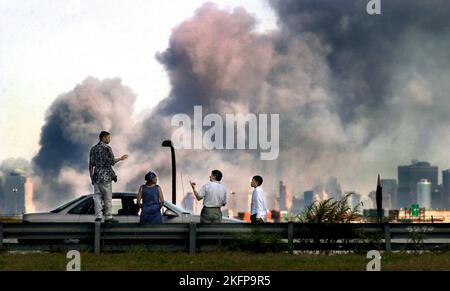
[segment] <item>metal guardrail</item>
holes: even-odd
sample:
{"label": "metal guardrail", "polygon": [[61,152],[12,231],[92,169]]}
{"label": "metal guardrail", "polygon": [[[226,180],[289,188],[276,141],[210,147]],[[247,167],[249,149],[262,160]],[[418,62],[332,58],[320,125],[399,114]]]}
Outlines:
{"label": "metal guardrail", "polygon": [[167,224],[153,225],[125,224],[107,225],[98,223],[72,224],[44,224],[0,223],[0,245],[12,250],[45,250],[57,247],[70,248],[82,246],[98,254],[103,250],[129,250],[135,246],[143,244],[166,250],[170,248],[178,250],[187,250],[192,254],[201,249],[212,249],[238,241],[254,234],[267,235],[275,235],[286,248],[292,252],[296,250],[303,251],[325,250],[348,251],[365,248],[389,251],[402,250],[419,250],[450,249],[450,224],[335,224],[331,225],[313,224],[296,224],[292,223],[256,225],[244,224],[214,224],[210,225],[194,224]]}

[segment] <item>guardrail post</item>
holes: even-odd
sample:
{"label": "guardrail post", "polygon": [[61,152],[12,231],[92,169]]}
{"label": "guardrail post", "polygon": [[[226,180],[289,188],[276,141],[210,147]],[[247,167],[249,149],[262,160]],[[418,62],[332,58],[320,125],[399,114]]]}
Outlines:
{"label": "guardrail post", "polygon": [[388,223],[384,225],[385,243],[385,248],[387,252],[391,252],[392,251],[391,242],[391,234],[390,227],[389,223]]}
{"label": "guardrail post", "polygon": [[194,223],[190,223],[189,226],[189,252],[191,255],[195,254],[196,250],[196,224]]}
{"label": "guardrail post", "polygon": [[288,225],[288,247],[290,254],[293,254],[294,248],[294,224],[293,222],[289,222]]}
{"label": "guardrail post", "polygon": [[95,256],[100,254],[100,248],[101,230],[101,223],[100,221],[96,221],[95,224],[94,245]]}
{"label": "guardrail post", "polygon": [[3,223],[0,222],[0,248],[4,247],[3,246]]}

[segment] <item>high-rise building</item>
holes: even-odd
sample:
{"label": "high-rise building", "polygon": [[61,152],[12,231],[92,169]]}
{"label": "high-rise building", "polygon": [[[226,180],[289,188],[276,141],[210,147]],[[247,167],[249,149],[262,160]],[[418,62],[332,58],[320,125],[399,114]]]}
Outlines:
{"label": "high-rise building", "polygon": [[32,200],[32,187],[31,180],[25,176],[22,171],[16,170],[9,174],[5,179],[4,187],[3,208],[3,213],[7,215],[20,215],[26,212],[26,201]]}
{"label": "high-rise building", "polygon": [[285,183],[282,181],[280,181],[279,194],[279,205],[280,211],[289,211],[292,205],[292,195]]}
{"label": "high-rise building", "polygon": [[444,208],[442,200],[442,196],[441,191],[442,193],[442,187],[441,185],[437,185],[435,189],[434,188],[431,194],[431,205],[432,209],[442,209]]}
{"label": "high-rise building", "polygon": [[193,193],[189,192],[187,192],[182,201],[182,204],[183,208],[191,213],[194,213],[194,208],[195,198]]}
{"label": "high-rise building", "polygon": [[279,207],[280,211],[282,211],[286,210],[286,186],[285,186],[283,181],[280,181],[279,188]]}
{"label": "high-rise building", "polygon": [[4,200],[4,190],[3,183],[4,185],[3,177],[0,177],[0,215],[3,214],[4,204],[5,203]]}
{"label": "high-rise building", "polygon": [[370,208],[375,209],[377,208],[376,199],[376,191],[371,191],[368,196],[369,198],[370,204],[371,204]]}
{"label": "high-rise building", "polygon": [[421,208],[430,209],[432,208],[431,201],[431,195],[432,187],[431,183],[427,180],[423,179],[418,183],[417,188],[417,201],[420,207]]}
{"label": "high-rise building", "polygon": [[295,215],[298,214],[300,214],[303,208],[303,199],[298,197],[293,196],[292,202],[291,213]]}
{"label": "high-rise building", "polygon": [[336,201],[341,200],[343,195],[342,194],[342,190],[337,178],[333,177],[331,178],[330,178],[324,186],[324,189],[328,195],[328,198],[332,198]]}
{"label": "high-rise building", "polygon": [[443,171],[443,181],[441,191],[441,200],[442,208],[446,209],[450,209],[450,169],[448,170]]}
{"label": "high-rise building", "polygon": [[337,178],[332,177],[327,180],[319,183],[314,186],[313,189],[316,195],[319,195],[321,200],[333,199],[334,201],[338,201],[342,199],[342,190],[340,185],[338,182]]}
{"label": "high-rise building", "polygon": [[358,207],[361,212],[363,208],[361,202],[362,202],[362,198],[361,194],[355,193],[353,192],[352,196],[351,197],[351,205],[352,209],[356,207]]}
{"label": "high-rise building", "polygon": [[385,207],[388,209],[397,209],[398,205],[397,198],[397,190],[398,186],[397,184],[397,180],[393,179],[383,179],[381,180],[383,195],[383,203],[388,200],[388,196],[390,196],[390,203],[389,207]]}
{"label": "high-rise building", "polygon": [[305,192],[304,193],[304,197],[303,202],[305,207],[309,207],[311,205],[315,202],[314,199],[315,195],[314,191],[307,191]]}
{"label": "high-rise building", "polygon": [[409,208],[413,204],[417,204],[417,186],[419,182],[423,179],[428,180],[431,184],[431,188],[433,192],[438,186],[438,167],[432,166],[427,162],[421,162],[413,161],[412,165],[406,166],[398,166],[398,208]]}

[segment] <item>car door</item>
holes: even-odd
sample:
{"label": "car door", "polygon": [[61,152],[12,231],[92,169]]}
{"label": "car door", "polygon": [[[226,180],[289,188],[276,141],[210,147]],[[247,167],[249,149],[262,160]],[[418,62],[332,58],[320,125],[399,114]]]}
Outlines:
{"label": "car door", "polygon": [[130,196],[128,197],[124,197],[122,200],[124,210],[127,212],[128,218],[127,216],[128,223],[138,223],[140,222],[139,209],[137,205],[137,198],[135,197]]}
{"label": "car door", "polygon": [[[95,222],[95,210],[93,197],[90,197],[78,205],[72,210],[73,214],[79,214],[78,222],[83,223],[91,223]],[[123,211],[123,204],[121,198],[112,198],[112,210],[113,218],[121,223],[128,223],[128,216]]]}
{"label": "car door", "polygon": [[82,223],[89,222],[93,222],[95,221],[94,210],[94,204],[92,196],[87,198],[81,201],[70,209],[67,213],[67,215],[71,215],[75,216],[75,214],[77,218],[76,222]]}

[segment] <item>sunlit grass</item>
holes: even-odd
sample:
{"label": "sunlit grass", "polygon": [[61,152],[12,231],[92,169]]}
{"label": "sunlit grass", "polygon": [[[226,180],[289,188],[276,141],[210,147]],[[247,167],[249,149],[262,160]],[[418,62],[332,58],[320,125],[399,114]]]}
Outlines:
{"label": "sunlit grass", "polygon": [[[97,256],[91,253],[81,253],[81,269],[85,271],[103,271],[107,270],[118,271],[124,270],[133,271],[139,270],[152,271],[365,271],[369,260],[363,255],[352,254],[327,256],[323,255],[313,255],[265,254],[260,254],[237,252],[223,252],[201,253],[190,255],[186,253],[170,253],[137,252],[133,253],[104,254]],[[381,267],[383,271],[419,271],[424,270],[431,271],[450,270],[450,253],[432,254],[405,254],[401,253],[391,254],[382,254]],[[0,270],[26,270],[43,271],[47,270],[60,271],[66,269],[66,265],[69,261],[64,253],[48,253],[20,254],[2,253],[0,257]]]}

